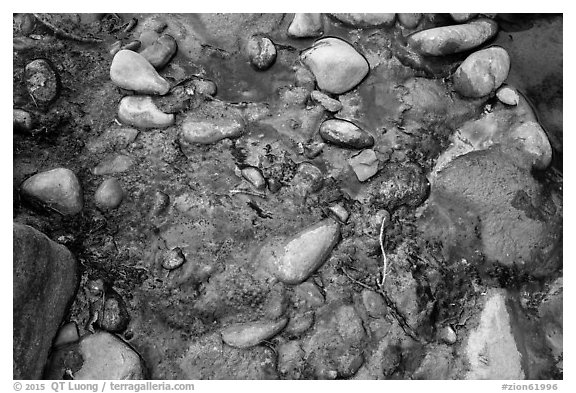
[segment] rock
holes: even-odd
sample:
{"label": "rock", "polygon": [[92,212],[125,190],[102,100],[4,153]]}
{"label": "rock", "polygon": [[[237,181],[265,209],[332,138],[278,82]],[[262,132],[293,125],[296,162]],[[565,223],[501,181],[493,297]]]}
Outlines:
{"label": "rock", "polygon": [[167,114],[159,110],[157,106],[153,103],[152,97],[146,96],[125,96],[120,102],[118,113],[118,117],[122,123],[139,128],[147,129],[148,128],[157,128],[159,129],[166,128],[174,124],[175,119],[174,114]]}
{"label": "rock", "polygon": [[113,333],[119,333],[125,330],[129,324],[130,318],[124,301],[118,293],[112,289],[107,289],[105,296],[104,303],[97,321],[100,328]]}
{"label": "rock", "polygon": [[205,79],[195,79],[191,82],[194,87],[196,95],[197,94],[199,94],[207,96],[215,96],[217,91],[217,87],[215,83],[213,81]]}
{"label": "rock", "polygon": [[507,79],[510,68],[510,59],[506,49],[499,47],[492,47],[475,52],[467,57],[463,63],[458,68],[453,76],[454,90],[464,97],[478,98],[493,93]]}
{"label": "rock", "polygon": [[75,293],[78,283],[78,268],[73,256],[65,247],[54,242],[37,230],[27,225],[14,224],[13,229],[13,342],[13,379],[41,379],[50,348],[69,304]]}
{"label": "rock", "polygon": [[289,379],[300,379],[302,375],[301,371],[304,367],[304,353],[298,341],[289,341],[278,346],[278,371]]}
{"label": "rock", "polygon": [[157,41],[160,36],[159,31],[155,31],[158,29],[151,28],[147,28],[142,31],[139,36],[138,40],[141,41],[143,49],[153,45]]}
{"label": "rock", "polygon": [[498,28],[497,23],[489,19],[478,19],[466,24],[439,27],[420,31],[411,35],[408,39],[409,45],[417,51],[424,55],[435,56],[440,56],[463,52],[478,47],[492,38],[496,35]]}
{"label": "rock", "polygon": [[150,216],[156,217],[162,214],[166,211],[169,206],[170,202],[170,197],[166,194],[160,191],[156,191],[154,195],[152,206],[150,210]]}
{"label": "rock", "polygon": [[397,16],[399,21],[403,26],[407,28],[412,29],[416,28],[420,22],[422,18],[422,13],[398,13]]}
{"label": "rock", "polygon": [[289,86],[290,87],[282,87],[279,91],[280,99],[286,107],[294,106],[303,108],[307,102],[310,96],[310,92],[306,88]]}
{"label": "rock", "polygon": [[162,267],[167,270],[173,270],[178,268],[184,264],[186,260],[185,256],[182,251],[178,246],[166,252],[162,261]]}
{"label": "rock", "polygon": [[454,353],[451,348],[445,345],[432,345],[423,358],[418,367],[412,374],[412,378],[416,380],[449,380],[455,377],[453,374],[455,370],[454,363]]}
{"label": "rock", "polygon": [[361,28],[385,26],[391,26],[394,24],[396,13],[334,13],[329,15],[334,17],[341,22],[347,25],[354,27]]}
{"label": "rock", "polygon": [[313,326],[314,322],[314,311],[309,310],[302,313],[297,313],[291,317],[285,329],[285,333],[292,337],[299,337],[307,331]]}
{"label": "rock", "polygon": [[288,29],[288,35],[297,38],[309,38],[318,37],[323,35],[323,31],[322,14],[318,13],[295,13],[294,17]]}
{"label": "rock", "polygon": [[84,336],[79,343],[59,349],[52,356],[46,375],[46,379],[65,379],[70,377],[69,372],[72,372],[74,380],[138,380],[145,379],[146,375],[144,364],[138,353],[116,335],[103,331],[98,332]]}
{"label": "rock", "polygon": [[266,318],[273,320],[280,318],[284,314],[286,310],[287,304],[287,300],[285,294],[284,286],[280,283],[276,283],[272,288],[269,293],[266,301],[264,307],[264,314]]}
{"label": "rock", "polygon": [[309,70],[305,67],[301,66],[298,66],[295,71],[295,87],[304,87],[307,91],[311,91],[315,89],[316,80],[314,74]]}
{"label": "rock", "polygon": [[308,306],[312,308],[316,308],[322,306],[324,303],[324,297],[317,286],[313,283],[309,282],[305,282],[295,287],[295,292],[296,296]]}
{"label": "rock", "polygon": [[374,138],[367,132],[363,130],[351,122],[345,120],[335,119],[330,119],[323,122],[320,127],[320,135],[324,141],[328,142],[341,147],[352,149],[362,149],[372,147],[374,144]]}
{"label": "rock", "polygon": [[154,68],[159,69],[163,68],[177,52],[177,44],[175,39],[171,35],[163,34],[151,45],[146,47],[140,54],[143,58],[147,60]]}
{"label": "rock", "polygon": [[514,106],[518,105],[520,98],[518,92],[514,89],[508,86],[502,86],[497,90],[496,95],[499,100],[503,103],[507,105]]}
{"label": "rock", "polygon": [[53,345],[54,347],[58,347],[77,342],[80,339],[77,326],[75,322],[71,322],[62,326],[59,330]]}
{"label": "rock", "polygon": [[366,289],[364,289],[361,294],[364,307],[370,317],[375,318],[381,318],[387,314],[387,307],[381,295],[373,291]]}
{"label": "rock", "polygon": [[137,129],[130,127],[111,127],[106,130],[99,136],[87,142],[85,146],[88,151],[92,153],[103,153],[107,151],[118,149],[124,149],[135,140],[139,132]]}
{"label": "rock", "polygon": [[60,91],[60,78],[52,65],[47,59],[36,59],[26,65],[24,73],[26,88],[28,92],[36,104],[43,106],[50,104],[56,99]]}
{"label": "rock", "polygon": [[348,161],[348,162],[354,171],[359,181],[363,182],[375,175],[378,171],[378,160],[374,151],[375,150],[367,149],[352,157]]}
{"label": "rock", "polygon": [[298,284],[304,281],[325,262],[339,239],[340,233],[340,227],[339,223],[332,219],[326,219],[303,230],[280,244],[274,244],[274,242],[262,248],[258,257],[261,263],[277,278],[281,281],[288,284]]}
{"label": "rock", "polygon": [[243,121],[239,118],[232,118],[218,118],[207,120],[200,120],[193,118],[186,118],[182,124],[181,129],[180,140],[190,144],[213,144],[227,138],[232,139],[240,137],[243,133],[245,128]]}
{"label": "rock", "polygon": [[301,53],[301,61],[311,70],[315,77],[319,88],[331,94],[342,94],[354,88],[365,78],[369,71],[369,65],[366,59],[351,45],[345,41],[337,38],[324,38],[315,42],[313,46]]}
{"label": "rock", "polygon": [[538,308],[538,314],[544,335],[546,346],[550,349],[553,359],[557,361],[563,358],[563,282],[563,278],[561,277],[550,284],[550,288]]}
{"label": "rock", "polygon": [[266,186],[266,182],[262,174],[259,169],[252,167],[247,167],[241,170],[241,174],[255,189],[259,190],[263,190]]}
{"label": "rock", "polygon": [[111,178],[103,181],[96,191],[94,197],[95,203],[98,208],[106,210],[109,209],[115,209],[121,204],[124,194],[123,190],[119,181],[115,178]]}
{"label": "rock", "polygon": [[38,202],[50,209],[64,215],[73,215],[82,211],[83,205],[83,195],[81,186],[76,176],[71,170],[64,168],[57,168],[48,171],[42,172],[32,176],[22,183],[21,188],[21,192],[24,197],[36,202]]}
{"label": "rock", "polygon": [[439,338],[444,342],[447,344],[451,345],[457,342],[457,336],[455,331],[449,326],[444,326],[439,332]]}
{"label": "rock", "polygon": [[377,205],[381,205],[388,210],[392,210],[402,205],[407,205],[413,207],[419,206],[427,197],[429,189],[429,183],[421,168],[417,164],[411,163],[406,164],[392,163],[387,163],[382,170],[378,178],[380,182],[377,193],[376,200]]}
{"label": "rock", "polygon": [[275,45],[269,38],[262,36],[256,36],[251,37],[248,41],[247,46],[247,53],[251,65],[258,70],[265,70],[271,67],[275,61],[277,56]]}
{"label": "rock", "polygon": [[334,99],[323,93],[315,90],[311,93],[310,97],[315,101],[322,105],[324,108],[330,112],[339,112],[342,108],[342,104],[339,100]]}
{"label": "rock", "polygon": [[121,173],[127,171],[131,168],[134,163],[134,161],[131,157],[124,155],[119,154],[104,160],[97,166],[92,170],[93,174],[98,176],[103,175],[108,175],[112,174]]}
{"label": "rock", "polygon": [[295,175],[292,180],[293,187],[300,196],[305,196],[320,191],[324,182],[324,177],[320,169],[316,166],[307,162],[303,162],[298,165]]}
{"label": "rock", "polygon": [[195,96],[195,91],[191,82],[185,83],[187,84],[175,86],[170,92],[170,93],[164,96],[155,96],[151,98],[155,106],[162,112],[168,114],[174,114],[186,112],[188,110],[194,105],[195,106],[201,100]]}
{"label": "rock", "polygon": [[18,131],[31,132],[35,125],[35,121],[33,116],[28,112],[24,110],[20,109],[13,109],[13,131]]}
{"label": "rock", "polygon": [[110,77],[114,84],[121,88],[134,91],[141,94],[154,94],[163,95],[167,94],[170,89],[170,84],[158,74],[152,65],[141,55],[130,50],[121,50],[114,56],[110,70]]}
{"label": "rock", "polygon": [[242,349],[252,347],[275,336],[286,326],[288,319],[286,318],[282,318],[277,321],[264,321],[245,323],[235,324],[224,329],[221,334],[224,342],[233,347]]}
{"label": "rock", "polygon": [[542,170],[547,168],[550,164],[552,159],[552,148],[545,131],[543,129],[538,123],[532,121],[521,124],[509,132],[508,137],[515,146],[519,146],[523,152],[525,152],[532,166],[536,169]]}
{"label": "rock", "polygon": [[348,212],[342,205],[338,204],[329,207],[329,209],[342,223],[346,223],[349,217],[349,213]]}
{"label": "rock", "polygon": [[451,13],[450,15],[455,22],[462,23],[466,22],[474,18],[479,14],[475,13]]}

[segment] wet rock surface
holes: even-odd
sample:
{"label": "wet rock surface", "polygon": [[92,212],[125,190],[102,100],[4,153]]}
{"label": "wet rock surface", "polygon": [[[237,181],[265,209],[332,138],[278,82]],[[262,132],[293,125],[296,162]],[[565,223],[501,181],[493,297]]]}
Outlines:
{"label": "wet rock surface", "polygon": [[[13,60],[13,222],[39,229],[52,241],[65,245],[79,262],[80,288],[54,328],[64,340],[53,342],[49,378],[226,379],[438,379],[495,378],[563,379],[562,264],[562,15],[516,14],[462,16],[446,14],[242,14],[14,14]],[[43,200],[24,193],[22,183],[53,168],[65,168],[74,173],[85,200],[78,214],[55,214],[66,195]],[[61,83],[56,98],[44,105],[29,93],[26,65],[45,58]],[[453,76],[465,62],[499,47],[508,52],[510,67],[502,84],[500,71],[484,65],[466,68],[474,86]],[[115,209],[96,204],[97,189],[112,176],[120,183],[124,196]],[[166,63],[155,67],[141,53],[154,52]],[[470,96],[463,91],[482,86],[485,77],[486,95]],[[247,43],[257,37],[251,58],[265,70],[251,64]],[[325,124],[346,126],[328,133]],[[28,318],[34,328],[45,320]]]}

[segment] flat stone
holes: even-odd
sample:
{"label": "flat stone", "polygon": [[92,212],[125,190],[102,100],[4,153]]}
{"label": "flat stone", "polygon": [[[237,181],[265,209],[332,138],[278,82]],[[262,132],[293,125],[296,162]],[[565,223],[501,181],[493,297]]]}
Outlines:
{"label": "flat stone", "polygon": [[498,24],[490,19],[483,18],[475,20],[466,24],[455,25],[439,27],[420,31],[411,35],[408,39],[409,45],[422,54],[432,56],[439,56],[463,52],[478,47],[495,36],[498,30]]}
{"label": "flat stone", "polygon": [[116,155],[112,157],[104,160],[97,166],[91,171],[95,175],[106,175],[120,173],[127,171],[130,169],[134,162],[134,161],[131,157],[124,155]]}
{"label": "flat stone", "polygon": [[351,45],[345,41],[337,38],[324,38],[315,42],[312,47],[302,52],[301,57],[302,62],[311,70],[315,77],[319,88],[329,93],[336,94],[342,94],[354,88],[362,81],[369,71],[369,65],[366,59]]}
{"label": "flat stone", "polygon": [[146,47],[140,54],[143,57],[155,68],[158,69],[163,68],[177,52],[177,44],[175,39],[171,35],[165,34],[157,39],[152,45]]}
{"label": "flat stone", "polygon": [[79,213],[83,207],[83,195],[81,186],[74,172],[66,168],[58,168],[36,174],[24,181],[21,187],[21,192],[23,196],[32,200],[40,202],[43,205],[64,215],[73,215]]}
{"label": "flat stone", "polygon": [[246,323],[235,324],[224,329],[221,334],[224,342],[229,345],[236,348],[249,348],[259,344],[263,341],[271,338],[278,334],[286,325],[289,319],[285,318],[282,318],[277,321],[262,321]]}
{"label": "flat stone", "polygon": [[288,35],[297,38],[313,38],[318,37],[323,35],[323,31],[322,14],[318,13],[295,13],[294,17],[288,29]]}
{"label": "flat stone", "polygon": [[191,144],[213,144],[223,139],[229,138],[230,139],[237,138],[241,136],[244,130],[244,125],[240,118],[218,118],[207,120],[200,120],[192,118],[183,120],[180,139]]}
{"label": "flat stone", "polygon": [[374,27],[385,26],[391,26],[394,24],[396,13],[333,13],[329,15],[331,15],[341,22],[347,25],[360,28]]}
{"label": "flat stone", "polygon": [[298,284],[304,281],[325,262],[339,239],[340,233],[340,227],[339,223],[332,219],[326,219],[303,230],[280,244],[269,244],[262,248],[259,255],[259,259],[264,266],[276,277],[281,281],[288,284]]}
{"label": "flat stone", "polygon": [[110,77],[114,84],[121,88],[134,91],[141,94],[154,94],[163,95],[167,94],[170,89],[170,84],[158,74],[154,67],[141,55],[130,50],[121,50],[114,56],[110,70]]}
{"label": "flat stone", "polygon": [[363,182],[375,175],[378,171],[378,160],[375,153],[373,149],[367,149],[356,155],[347,160],[354,171],[359,181]]}
{"label": "flat stone", "polygon": [[130,127],[111,127],[106,130],[100,135],[88,141],[85,146],[88,151],[92,153],[104,153],[104,152],[116,149],[124,149],[135,140],[139,133],[137,129]]}
{"label": "flat stone", "polygon": [[508,76],[510,68],[510,58],[506,50],[500,47],[491,47],[476,52],[467,57],[464,61],[458,68],[453,77],[454,88],[456,92],[465,97],[477,98],[485,96],[492,93],[501,86]]}
{"label": "flat stone", "polygon": [[174,114],[167,114],[159,110],[157,106],[153,103],[152,97],[146,96],[125,96],[120,102],[118,112],[118,117],[122,123],[142,129],[155,128],[159,129],[166,128],[174,124],[175,118]]}
{"label": "flat stone", "polygon": [[62,245],[56,243],[37,230],[29,226],[14,223],[13,229],[13,379],[42,379],[43,370],[53,341],[78,284],[78,267],[72,254]]}
{"label": "flat stone", "polygon": [[121,204],[124,194],[120,182],[114,178],[103,180],[100,186],[96,190],[94,198],[96,206],[102,209],[108,210],[117,208]]}
{"label": "flat stone", "polygon": [[324,141],[331,143],[338,146],[353,149],[360,149],[372,147],[374,144],[374,138],[367,132],[363,130],[351,122],[345,120],[335,119],[330,119],[323,122],[320,127],[320,135]]}
{"label": "flat stone", "polygon": [[336,99],[334,99],[323,93],[316,90],[311,93],[310,97],[315,101],[321,104],[324,108],[330,112],[339,112],[342,108],[342,103]]}
{"label": "flat stone", "polygon": [[398,13],[397,16],[399,21],[403,26],[407,28],[412,29],[416,28],[420,22],[422,18],[422,13]]}

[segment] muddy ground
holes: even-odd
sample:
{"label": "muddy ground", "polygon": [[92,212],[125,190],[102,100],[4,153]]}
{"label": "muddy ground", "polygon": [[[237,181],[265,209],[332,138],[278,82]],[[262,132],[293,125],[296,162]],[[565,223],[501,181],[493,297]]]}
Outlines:
{"label": "muddy ground", "polygon": [[[301,94],[296,85],[300,51],[313,45],[314,39],[296,39],[286,36],[293,14],[229,14],[175,15],[107,14],[101,19],[88,20],[83,26],[52,29],[34,19],[14,15],[14,107],[31,112],[38,120],[32,130],[15,132],[13,162],[14,221],[33,226],[73,251],[81,270],[81,284],[64,322],[75,321],[82,336],[96,326],[86,285],[98,279],[121,298],[130,322],[116,333],[141,355],[151,379],[311,379],[320,378],[395,379],[459,379],[482,376],[471,358],[471,340],[483,325],[482,313],[492,293],[504,293],[512,338],[521,356],[522,377],[533,379],[562,379],[561,330],[557,313],[547,313],[543,305],[562,276],[562,15],[499,15],[500,32],[492,43],[508,49],[513,67],[506,82],[519,89],[531,104],[553,147],[553,162],[545,171],[519,172],[495,151],[480,152],[468,170],[455,170],[431,186],[422,205],[385,205],[377,188],[390,171],[416,165],[428,175],[450,143],[450,136],[467,121],[479,118],[497,102],[493,96],[477,100],[452,98],[449,76],[467,54],[452,56],[434,63],[435,76],[410,66],[397,44],[415,30],[453,23],[447,14],[430,15],[414,30],[400,26],[357,29],[325,16],[324,36],[337,36],[353,44],[370,63],[370,73],[358,87],[338,97],[344,108],[335,116],[355,122],[374,136],[380,172],[369,181],[360,183],[346,161],[357,152],[328,145],[316,157],[307,150],[319,143],[318,128],[322,121],[334,116]],[[199,99],[190,110],[215,115],[223,106],[242,113],[247,125],[243,137],[203,146],[182,147],[178,142],[179,122],[163,130],[141,130],[135,140],[126,145],[89,149],[108,130],[118,126],[116,116],[119,101],[126,93],[110,82],[111,45],[118,40],[128,44],[159,19],[165,22],[178,43],[178,53],[160,73],[173,85],[189,77],[213,80],[218,88],[214,98]],[[320,293],[306,296],[295,286],[275,282],[260,272],[256,257],[263,244],[274,236],[286,238],[332,215],[329,208],[338,203],[351,215],[341,226],[341,238],[324,265],[308,280]],[[20,184],[33,174],[58,167],[70,168],[78,177],[85,195],[82,213],[66,217],[21,199]],[[222,343],[220,332],[228,325],[282,316],[309,326],[287,329],[257,346],[239,350]],[[115,175],[125,191],[125,199],[116,210],[102,211],[95,206],[93,194],[104,178],[91,171],[101,162],[120,152],[135,160],[129,170]],[[59,75],[61,88],[57,100],[43,108],[32,100],[25,87],[24,66],[37,57],[48,59]],[[248,62],[245,49],[246,38],[257,33],[270,37],[278,49],[276,63],[266,71],[256,71]],[[280,184],[279,190],[256,192],[237,174],[250,165]],[[486,249],[487,239],[499,232],[513,233],[508,240],[493,246],[528,256],[522,266],[499,262],[498,252]],[[522,213],[493,213],[507,198],[508,187],[539,199],[543,208],[517,197],[513,202]],[[466,201],[446,196],[453,192],[476,190],[480,198],[493,198],[489,206],[470,208]],[[165,254],[178,246],[187,262],[171,272],[160,267]],[[527,224],[527,216],[536,217],[550,238],[543,239],[530,230],[507,231],[507,221],[517,228]],[[380,286],[383,258],[379,240],[384,207],[391,215],[381,238],[389,266],[385,286]],[[501,359],[489,348],[502,342],[488,339],[486,358],[496,366]],[[376,293],[381,311],[368,310],[367,292]],[[481,223],[503,222],[495,234],[481,231]],[[320,179],[302,170],[304,162],[320,169]],[[421,98],[434,89],[451,100]],[[79,42],[88,31],[102,42]],[[122,32],[131,17],[139,21],[132,31]],[[539,242],[545,243],[537,253],[523,249]],[[162,194],[168,196],[167,206],[159,207]],[[454,191],[454,185],[467,183],[465,189]],[[556,338],[560,333],[560,355]]]}

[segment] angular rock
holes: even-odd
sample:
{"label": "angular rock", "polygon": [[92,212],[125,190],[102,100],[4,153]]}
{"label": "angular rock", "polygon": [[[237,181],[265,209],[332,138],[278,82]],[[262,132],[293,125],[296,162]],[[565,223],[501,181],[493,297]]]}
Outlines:
{"label": "angular rock", "polygon": [[167,64],[177,51],[177,44],[175,39],[171,35],[165,34],[157,39],[153,44],[145,48],[140,54],[143,57],[156,69],[161,69]]}
{"label": "angular rock", "polygon": [[356,155],[347,160],[354,171],[359,181],[363,182],[375,175],[378,171],[378,160],[375,153],[373,149],[367,149]]}
{"label": "angular rock", "polygon": [[303,230],[292,237],[279,244],[274,244],[274,242],[263,247],[258,256],[260,262],[277,278],[281,281],[288,284],[298,284],[304,281],[325,262],[339,239],[340,233],[340,224],[332,219],[326,219]]}
{"label": "angular rock", "polygon": [[477,98],[485,96],[494,92],[507,79],[510,68],[510,58],[506,50],[500,47],[492,47],[475,52],[467,57],[463,63],[457,69],[453,77],[454,88],[456,92],[465,97]]}
{"label": "angular rock", "polygon": [[170,85],[165,79],[161,77],[150,63],[141,55],[130,50],[121,50],[114,56],[110,70],[110,77],[114,84],[121,88],[134,91],[141,94],[154,94],[163,95],[167,94],[170,89]]}
{"label": "angular rock", "polygon": [[52,344],[67,308],[75,293],[78,283],[78,268],[73,256],[65,247],[54,242],[37,230],[27,225],[14,224],[13,229],[13,379],[40,379]]}
{"label": "angular rock", "polygon": [[378,205],[382,204],[384,208],[391,210],[403,205],[407,205],[413,207],[419,206],[427,197],[429,189],[428,181],[422,170],[417,164],[411,163],[406,164],[392,163],[388,163],[382,170],[378,178],[381,181],[378,187],[378,194],[375,200]]}
{"label": "angular rock", "polygon": [[57,97],[60,91],[60,80],[58,75],[51,63],[45,59],[36,59],[26,65],[24,74],[27,91],[37,104],[43,105],[47,105],[53,102]]}
{"label": "angular rock", "polygon": [[43,205],[64,215],[73,215],[79,213],[83,207],[83,195],[81,186],[75,174],[71,170],[64,168],[58,168],[43,172],[32,176],[22,183],[21,188],[21,192],[24,197],[41,203]]}
{"label": "angular rock", "polygon": [[167,270],[173,270],[178,268],[184,264],[186,260],[185,256],[182,251],[178,246],[166,252],[162,261],[162,267]]}
{"label": "angular rock", "polygon": [[314,38],[323,35],[323,31],[322,14],[318,13],[295,13],[294,17],[288,29],[288,35],[297,38]]}
{"label": "angular rock", "polygon": [[329,15],[331,15],[341,22],[345,24],[353,27],[362,28],[373,27],[386,26],[390,26],[394,24],[396,13],[334,13]]}
{"label": "angular rock", "polygon": [[157,128],[159,129],[166,128],[174,124],[175,118],[174,114],[167,114],[159,110],[157,106],[153,103],[152,97],[146,96],[125,96],[120,102],[118,112],[118,117],[122,123],[139,128],[147,129],[148,128]]}
{"label": "angular rock", "polygon": [[536,169],[542,170],[547,168],[550,164],[552,159],[552,148],[545,131],[537,122],[526,122],[511,130],[508,137],[515,146],[519,146],[523,152],[525,152],[532,166]]}
{"label": "angular rock", "polygon": [[466,24],[439,27],[425,30],[412,34],[408,39],[409,45],[416,50],[424,55],[435,56],[440,56],[463,52],[479,46],[486,42],[495,36],[498,30],[498,26],[496,22],[486,18],[475,20]]}
{"label": "angular rock", "polygon": [[422,13],[398,13],[397,16],[400,23],[405,27],[411,29],[416,28],[420,22],[422,18]]}
{"label": "angular rock", "polygon": [[35,124],[34,118],[31,113],[21,109],[13,109],[13,131],[19,131],[30,132],[34,128]]}
{"label": "angular rock", "polygon": [[190,144],[213,144],[225,138],[233,139],[241,136],[245,128],[243,121],[239,118],[219,118],[208,120],[199,120],[192,118],[186,118],[182,124],[180,139]]}
{"label": "angular rock", "polygon": [[319,88],[329,93],[336,94],[341,94],[350,90],[359,84],[369,72],[369,65],[366,59],[351,45],[345,41],[337,38],[324,38],[315,42],[312,47],[302,52],[301,57],[301,61],[311,70],[315,77]]}
{"label": "angular rock", "polygon": [[100,164],[93,169],[92,172],[95,175],[106,175],[120,173],[127,171],[131,168],[135,161],[131,157],[124,155],[117,155],[107,159],[103,160]]}
{"label": "angular rock", "polygon": [[450,15],[455,22],[462,23],[466,22],[474,18],[479,14],[475,13],[451,13]]}
{"label": "angular rock", "polygon": [[323,93],[315,90],[311,93],[310,97],[315,101],[321,104],[324,108],[330,112],[339,112],[342,108],[342,104],[339,100],[334,99]]}
{"label": "angular rock", "polygon": [[292,185],[299,195],[303,196],[318,192],[322,187],[324,183],[324,177],[322,171],[316,166],[307,162],[303,162],[298,165],[296,173],[292,181]]}
{"label": "angular rock", "polygon": [[103,180],[100,186],[96,190],[94,198],[96,206],[104,210],[117,208],[121,204],[124,194],[120,182],[114,178]]}
{"label": "angular rock", "polygon": [[295,87],[304,87],[307,91],[311,91],[315,89],[316,80],[314,74],[310,70],[303,66],[297,66],[295,70]]}
{"label": "angular rock", "polygon": [[291,317],[285,329],[285,333],[292,337],[299,337],[311,328],[314,324],[314,311],[309,310],[302,313],[297,313]]}
{"label": "angular rock", "polygon": [[250,62],[252,66],[259,70],[265,70],[271,67],[275,61],[277,56],[275,45],[269,38],[262,36],[252,36],[248,41],[246,50]]}
{"label": "angular rock", "polygon": [[320,127],[320,135],[324,141],[331,143],[338,146],[353,149],[360,149],[372,147],[374,144],[374,138],[367,132],[363,130],[351,122],[345,120],[335,119],[330,119],[323,122]]}
{"label": "angular rock", "polygon": [[518,92],[514,89],[508,86],[502,86],[497,90],[496,95],[499,100],[503,103],[510,106],[515,106],[519,104],[520,98]]}
{"label": "angular rock", "polygon": [[286,325],[289,319],[285,318],[282,318],[277,321],[262,321],[246,323],[235,324],[224,329],[221,334],[224,342],[229,345],[236,348],[249,348],[259,344],[264,340],[270,339],[279,333]]}

